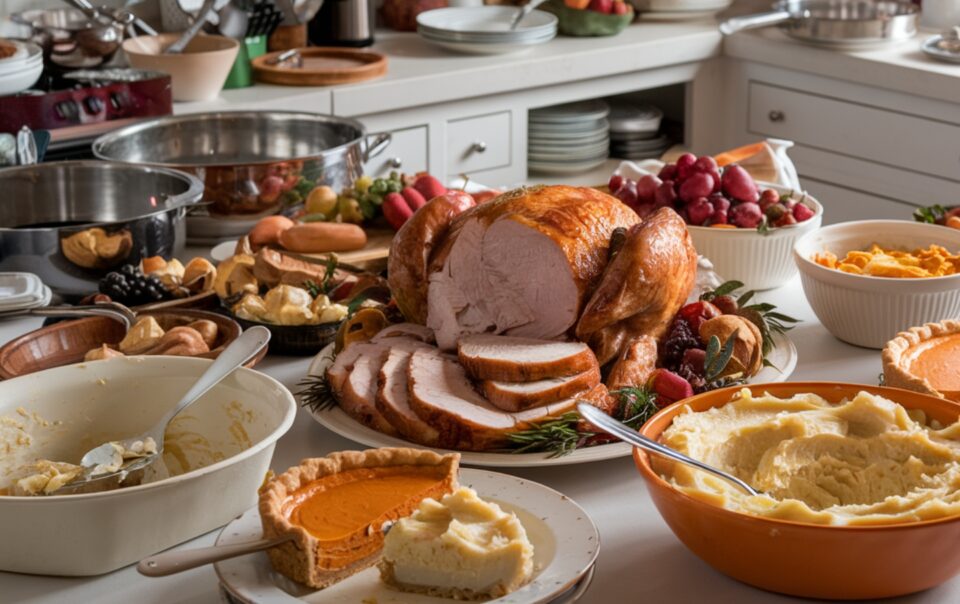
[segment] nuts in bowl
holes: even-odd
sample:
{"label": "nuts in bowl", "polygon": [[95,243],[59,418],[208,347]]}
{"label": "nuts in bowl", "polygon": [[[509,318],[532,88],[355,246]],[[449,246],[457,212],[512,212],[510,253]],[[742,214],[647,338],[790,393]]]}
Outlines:
{"label": "nuts in bowl", "polygon": [[[820,382],[750,385],[745,397],[737,387],[705,393],[667,407],[652,418],[641,428],[642,435],[681,448],[685,440],[693,457],[731,470],[767,495],[746,497],[725,484],[636,449],[633,456],[656,507],[672,531],[692,552],[718,570],[738,580],[771,591],[812,598],[864,599],[898,596],[937,586],[960,572],[960,553],[952,546],[960,536],[960,469],[954,437],[960,407],[937,397],[889,388]],[[831,451],[837,467],[825,467],[826,454],[817,459],[816,451]],[[710,447],[723,433],[732,437],[720,449]],[[850,480],[829,480],[835,471],[854,477]],[[683,437],[683,432],[711,436],[705,439]],[[926,491],[926,479],[941,486]]]}
{"label": "nuts in bowl", "polygon": [[[807,299],[821,323],[837,338],[855,345],[879,349],[898,333],[914,326],[960,316],[960,276],[952,259],[960,249],[960,231],[941,226],[904,221],[870,220],[847,222],[828,226],[805,236],[796,243],[793,254]],[[875,274],[855,274],[869,266],[876,268]],[[941,276],[920,276],[916,268],[925,270],[932,275],[942,272]],[[846,270],[831,267],[831,258],[836,258],[836,266]],[[878,252],[872,253],[875,244]],[[944,253],[936,252],[938,246]]]}

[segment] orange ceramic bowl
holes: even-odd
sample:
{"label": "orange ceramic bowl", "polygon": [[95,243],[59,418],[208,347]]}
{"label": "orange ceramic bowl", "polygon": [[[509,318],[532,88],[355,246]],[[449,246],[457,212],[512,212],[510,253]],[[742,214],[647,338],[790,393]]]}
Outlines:
{"label": "orange ceramic bowl", "polygon": [[[648,453],[634,448],[634,459],[658,510],[672,531],[691,551],[720,572],[757,588],[803,597],[830,599],[859,599],[893,597],[927,589],[947,581],[960,572],[960,516],[928,521],[880,526],[826,526],[772,519],[730,511],[692,498],[671,486],[651,467]],[[863,385],[823,382],[797,382],[748,386],[756,395],[765,392],[781,398],[810,392],[836,403],[863,390],[890,399],[907,408],[922,409],[930,417],[948,425],[960,418],[960,405],[943,399],[898,389]],[[652,417],[639,432],[656,441],[686,405],[699,412],[726,404],[741,387],[734,387],[701,394],[665,408]]]}

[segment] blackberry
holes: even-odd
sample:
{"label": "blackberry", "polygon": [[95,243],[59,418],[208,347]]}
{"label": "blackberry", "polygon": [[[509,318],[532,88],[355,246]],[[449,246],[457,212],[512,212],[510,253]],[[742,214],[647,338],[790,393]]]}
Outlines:
{"label": "blackberry", "polygon": [[131,306],[160,301],[170,296],[158,276],[144,275],[136,265],[125,265],[118,271],[109,273],[100,281],[98,290],[115,301]]}
{"label": "blackberry", "polygon": [[680,364],[684,353],[688,348],[699,347],[701,344],[699,338],[693,331],[688,322],[678,317],[674,319],[673,323],[667,337],[664,342],[661,353],[661,365],[669,369],[674,370],[678,368]]}

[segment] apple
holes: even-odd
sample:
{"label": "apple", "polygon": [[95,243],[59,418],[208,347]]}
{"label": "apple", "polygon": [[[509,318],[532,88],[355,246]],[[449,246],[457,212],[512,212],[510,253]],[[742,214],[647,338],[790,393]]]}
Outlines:
{"label": "apple", "polygon": [[613,10],[613,0],[591,0],[589,5],[589,9],[594,11],[605,14],[611,14]]}
{"label": "apple", "polygon": [[616,15],[621,16],[625,15],[629,13],[629,7],[624,1],[618,1],[613,3],[613,14]]}

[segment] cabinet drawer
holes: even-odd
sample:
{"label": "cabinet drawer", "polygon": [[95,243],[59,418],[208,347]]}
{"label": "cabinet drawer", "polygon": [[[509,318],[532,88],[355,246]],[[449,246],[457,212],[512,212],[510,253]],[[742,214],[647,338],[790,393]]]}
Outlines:
{"label": "cabinet drawer", "polygon": [[751,82],[749,90],[748,128],[754,134],[787,139],[816,148],[953,180],[960,180],[960,125],[862,105],[789,89]]}
{"label": "cabinet drawer", "polygon": [[447,171],[448,175],[455,175],[508,166],[511,162],[511,115],[509,111],[449,121],[447,125],[446,149]]}
{"label": "cabinet drawer", "polygon": [[381,176],[393,170],[401,170],[406,173],[414,173],[428,170],[428,126],[419,126],[393,131],[392,140],[386,149],[378,156],[370,160],[364,167],[364,173],[374,176]]}
{"label": "cabinet drawer", "polygon": [[801,181],[805,189],[824,205],[824,224],[861,220],[881,219],[898,220],[910,220],[912,213],[917,206],[820,181],[801,175]]}

